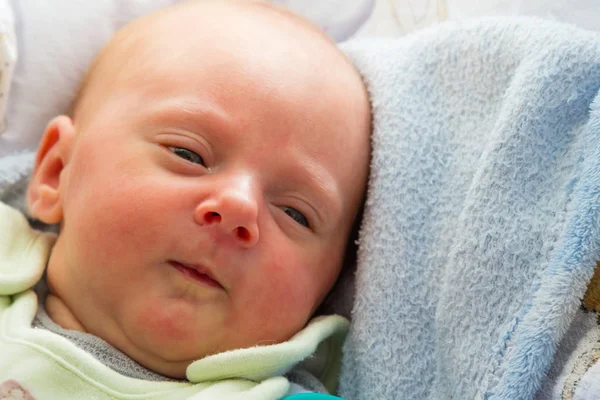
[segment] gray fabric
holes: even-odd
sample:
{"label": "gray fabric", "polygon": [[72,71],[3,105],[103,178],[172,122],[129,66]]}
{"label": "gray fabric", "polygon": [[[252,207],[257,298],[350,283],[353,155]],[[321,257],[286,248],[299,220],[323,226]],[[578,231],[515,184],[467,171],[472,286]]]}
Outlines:
{"label": "gray fabric", "polygon": [[285,375],[287,379],[291,382],[296,384],[302,388],[307,391],[322,393],[328,393],[328,392],[324,385],[312,374],[307,370],[300,366],[296,366],[293,370],[289,372]]}
{"label": "gray fabric", "polygon": [[30,175],[33,169],[35,158],[35,152],[25,152],[21,153],[15,153],[4,157],[0,157],[0,201],[19,210],[27,215],[25,201],[26,188],[28,184]]}

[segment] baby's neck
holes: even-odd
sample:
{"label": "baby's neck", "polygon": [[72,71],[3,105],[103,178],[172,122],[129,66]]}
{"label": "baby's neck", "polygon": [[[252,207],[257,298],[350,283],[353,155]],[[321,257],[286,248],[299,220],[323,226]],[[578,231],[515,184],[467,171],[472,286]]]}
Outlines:
{"label": "baby's neck", "polygon": [[64,329],[73,330],[87,333],[84,327],[73,314],[62,300],[58,297],[51,293],[46,296],[45,307],[46,311],[51,320]]}

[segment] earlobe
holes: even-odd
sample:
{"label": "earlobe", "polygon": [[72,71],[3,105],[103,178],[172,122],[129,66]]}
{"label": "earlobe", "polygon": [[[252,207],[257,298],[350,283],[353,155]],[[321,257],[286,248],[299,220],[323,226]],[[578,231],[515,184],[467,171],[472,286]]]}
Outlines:
{"label": "earlobe", "polygon": [[38,150],[33,174],[27,192],[27,205],[32,216],[47,224],[56,224],[62,220],[62,201],[61,194],[64,184],[64,174],[73,148],[75,136],[75,130],[72,120],[66,116],[58,116],[49,123],[44,133]]}

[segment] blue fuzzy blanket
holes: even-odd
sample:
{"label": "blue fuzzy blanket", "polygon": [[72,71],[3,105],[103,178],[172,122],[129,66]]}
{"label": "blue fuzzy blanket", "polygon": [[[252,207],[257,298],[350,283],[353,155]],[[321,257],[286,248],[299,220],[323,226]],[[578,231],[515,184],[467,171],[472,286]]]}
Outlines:
{"label": "blue fuzzy blanket", "polygon": [[363,75],[372,100],[374,133],[370,183],[360,239],[352,327],[346,343],[340,394],[347,399],[531,399],[540,387],[561,338],[569,327],[600,254],[600,100],[596,99],[600,85],[600,36],[571,27],[534,19],[491,19],[469,24],[447,24],[400,39],[347,43],[344,49]]}

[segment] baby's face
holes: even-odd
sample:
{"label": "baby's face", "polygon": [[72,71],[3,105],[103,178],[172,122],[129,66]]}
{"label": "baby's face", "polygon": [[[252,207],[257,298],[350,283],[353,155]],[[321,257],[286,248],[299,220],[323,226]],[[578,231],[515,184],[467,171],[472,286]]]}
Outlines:
{"label": "baby's face", "polygon": [[[364,192],[369,150],[369,109],[359,78],[324,39],[292,29],[271,14],[248,21],[248,15],[232,16],[229,9],[228,26],[188,27],[184,16],[178,27],[156,22],[140,41],[111,61],[93,87],[79,121],[62,117],[54,122],[65,153],[56,189],[62,216],[61,232],[47,269],[51,289],[86,331],[103,338],[147,367],[169,376],[183,377],[187,364],[215,352],[285,341],[302,328],[336,280],[351,227]],[[193,31],[196,40],[180,40]]]}

